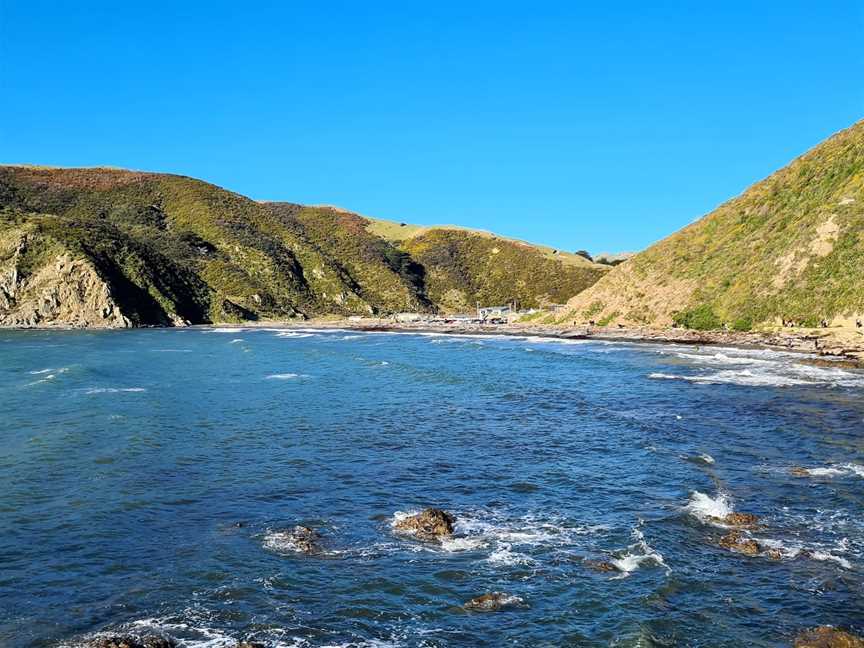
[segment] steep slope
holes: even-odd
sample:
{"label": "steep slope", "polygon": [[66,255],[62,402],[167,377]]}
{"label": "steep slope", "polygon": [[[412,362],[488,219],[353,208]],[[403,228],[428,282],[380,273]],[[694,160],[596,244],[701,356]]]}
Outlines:
{"label": "steep slope", "polygon": [[675,324],[691,328],[717,328],[725,324],[738,330],[790,321],[813,327],[824,319],[838,324],[853,321],[864,313],[864,122],[860,122],[837,134],[709,214],[620,265],[589,289],[571,299],[568,311],[556,319],[563,322],[595,320],[599,322],[659,326]]}
{"label": "steep slope", "polygon": [[571,270],[534,247],[489,236],[452,240],[432,230],[402,248],[368,230],[368,220],[344,210],[279,203],[262,203],[188,177],[107,169],[65,169],[0,166],[0,326],[134,326],[235,321],[464,308],[478,299],[486,303],[519,300],[528,306],[542,299],[564,300],[600,276],[587,261]]}
{"label": "steep slope", "polygon": [[581,258],[585,263],[566,263],[550,256],[543,250],[525,243],[462,230],[448,229],[429,229],[404,241],[399,246],[425,269],[427,290],[429,297],[445,311],[472,310],[478,302],[485,305],[501,305],[516,301],[520,307],[531,308],[553,303],[564,303],[569,298],[595,283],[609,269]]}
{"label": "steep slope", "polygon": [[[28,229],[31,238],[50,241],[73,256],[91,264],[116,298],[120,309],[132,325],[293,317],[329,313],[372,313],[390,306],[360,296],[360,287],[344,274],[340,266],[299,235],[293,224],[284,222],[259,203],[208,184],[185,177],[104,169],[40,169],[21,167],[0,167],[0,204],[6,212],[0,238],[14,240],[13,222]],[[41,260],[50,265],[54,258],[48,253]]]}
{"label": "steep slope", "polygon": [[367,231],[365,219],[351,212],[328,207],[307,207],[290,203],[263,203],[272,214],[321,253],[334,261],[358,294],[384,311],[428,311],[434,308],[425,293],[425,270],[407,255],[382,238]]}

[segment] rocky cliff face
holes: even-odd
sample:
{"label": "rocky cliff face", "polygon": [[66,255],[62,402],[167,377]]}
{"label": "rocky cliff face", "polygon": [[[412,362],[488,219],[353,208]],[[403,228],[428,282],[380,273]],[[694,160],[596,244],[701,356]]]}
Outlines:
{"label": "rocky cliff face", "polygon": [[56,254],[47,256],[43,265],[33,268],[28,262],[28,245],[33,243],[25,232],[16,236],[6,236],[0,249],[0,325],[13,327],[58,326],[101,328],[119,328],[131,326],[131,321],[124,316],[112,296],[108,285],[88,261],[74,258],[67,252],[57,248]]}

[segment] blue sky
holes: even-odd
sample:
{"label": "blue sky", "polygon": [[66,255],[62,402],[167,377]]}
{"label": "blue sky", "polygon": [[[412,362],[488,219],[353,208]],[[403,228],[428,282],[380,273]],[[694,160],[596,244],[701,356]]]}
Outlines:
{"label": "blue sky", "polygon": [[127,2],[0,0],[0,162],[71,166],[107,165],[192,175],[255,198],[340,205],[365,214],[423,224],[458,223],[567,249],[610,250],[640,249],[700,216],[830,135],[864,117],[864,5],[860,2],[665,3],[491,2]]}

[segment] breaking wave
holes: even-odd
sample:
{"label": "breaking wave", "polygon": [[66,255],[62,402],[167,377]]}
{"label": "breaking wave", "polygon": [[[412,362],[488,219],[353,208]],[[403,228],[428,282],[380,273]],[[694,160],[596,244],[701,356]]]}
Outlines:
{"label": "breaking wave", "polygon": [[864,478],[864,466],[853,463],[846,463],[833,465],[827,467],[803,468],[804,472],[814,477],[831,477],[853,475]]}
{"label": "breaking wave", "polygon": [[631,533],[634,543],[628,546],[619,556],[610,558],[610,562],[622,573],[612,578],[619,579],[627,577],[644,565],[651,565],[665,568],[671,574],[671,570],[665,562],[662,554],[647,543],[641,530],[641,521],[639,526],[635,527]]}
{"label": "breaking wave", "polygon": [[782,387],[816,385],[839,387],[864,387],[864,372],[837,367],[813,366],[800,363],[801,355],[765,350],[736,350],[730,349],[711,354],[704,353],[674,352],[674,357],[684,361],[697,371],[710,368],[712,370],[697,373],[655,372],[648,374],[651,379],[679,380],[705,384],[730,384],[750,386]]}
{"label": "breaking wave", "polygon": [[702,522],[716,524],[718,519],[723,519],[728,515],[734,511],[727,495],[721,492],[714,497],[698,491],[693,491],[690,496],[690,501],[684,508],[685,511]]}
{"label": "breaking wave", "polygon": [[94,387],[92,388],[88,388],[83,391],[89,395],[111,393],[133,393],[146,392],[147,388],[137,387],[123,388],[101,387]]}
{"label": "breaking wave", "polygon": [[[528,554],[535,549],[570,546],[576,537],[587,535],[608,529],[605,525],[590,525],[572,526],[559,519],[541,518],[531,514],[513,518],[502,514],[485,511],[472,510],[455,513],[454,534],[438,543],[422,543],[415,546],[411,550],[452,553],[476,551],[486,553],[485,560],[490,563],[505,566],[534,564],[535,560]],[[390,521],[390,526],[395,529],[398,522],[420,511],[396,511]]]}

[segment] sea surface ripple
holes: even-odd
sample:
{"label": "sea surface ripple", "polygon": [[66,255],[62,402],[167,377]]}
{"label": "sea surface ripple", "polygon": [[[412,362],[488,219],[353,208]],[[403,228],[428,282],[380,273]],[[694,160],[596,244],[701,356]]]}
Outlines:
{"label": "sea surface ripple", "polygon": [[[241,638],[273,647],[451,646],[782,646],[801,628],[825,624],[864,628],[864,372],[805,363],[803,356],[772,351],[514,338],[237,328],[107,332],[0,332],[0,647],[71,647],[100,633],[164,633],[188,648],[233,648]],[[455,537],[429,545],[393,532],[394,520],[428,506],[441,506],[457,516]],[[717,546],[726,529],[717,519],[732,511],[755,512],[763,524],[748,533],[773,554],[748,557]],[[299,553],[283,532],[300,523],[321,531],[323,551],[311,556]],[[463,602],[492,591],[507,593],[512,604],[497,613],[468,612]],[[609,572],[591,569],[598,560],[614,566]]]}

